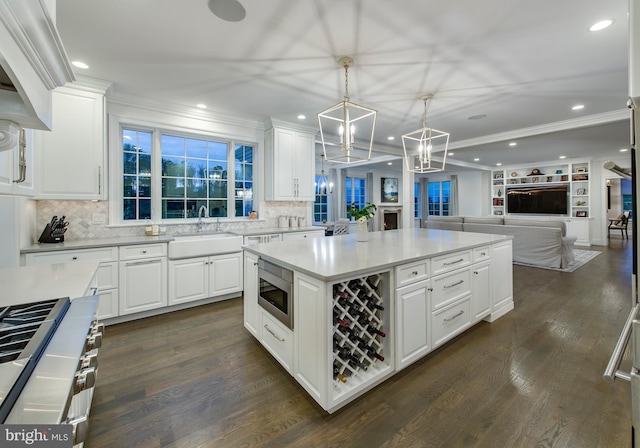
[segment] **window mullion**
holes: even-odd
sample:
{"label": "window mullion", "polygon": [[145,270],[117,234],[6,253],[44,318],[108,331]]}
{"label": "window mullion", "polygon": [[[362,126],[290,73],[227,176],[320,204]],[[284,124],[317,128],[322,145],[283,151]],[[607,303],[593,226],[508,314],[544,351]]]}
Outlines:
{"label": "window mullion", "polygon": [[152,131],[152,149],[151,184],[151,213],[153,221],[162,221],[161,205],[162,193],[162,172],[161,174],[162,159],[160,139],[160,132],[157,128]]}

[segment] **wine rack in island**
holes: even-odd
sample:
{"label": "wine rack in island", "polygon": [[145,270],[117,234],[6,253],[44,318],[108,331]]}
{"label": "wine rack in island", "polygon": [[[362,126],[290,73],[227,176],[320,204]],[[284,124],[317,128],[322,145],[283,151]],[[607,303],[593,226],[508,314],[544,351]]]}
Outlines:
{"label": "wine rack in island", "polygon": [[385,300],[386,290],[382,288],[385,278],[385,274],[374,274],[333,284],[333,380],[334,392],[338,395],[366,382],[382,369],[389,369],[389,361],[385,361],[389,345],[386,339],[386,328],[389,322],[388,300]]}

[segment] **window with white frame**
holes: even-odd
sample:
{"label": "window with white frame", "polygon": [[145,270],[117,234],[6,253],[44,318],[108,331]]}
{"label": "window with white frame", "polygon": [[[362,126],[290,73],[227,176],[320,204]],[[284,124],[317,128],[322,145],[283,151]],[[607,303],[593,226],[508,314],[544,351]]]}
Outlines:
{"label": "window with white frame", "polygon": [[324,222],[328,221],[328,206],[329,208],[328,199],[329,197],[327,189],[326,181],[326,177],[316,175],[315,178],[316,191],[314,203],[314,222]]}
{"label": "window with white frame", "polygon": [[347,177],[345,185],[346,199],[347,217],[351,218],[350,213],[349,215],[348,210],[351,206],[353,204],[360,209],[364,207],[365,205],[366,179],[362,178],[352,177]]}
{"label": "window with white frame", "polygon": [[441,182],[428,182],[428,214],[430,215],[449,216],[449,211],[450,195],[451,185],[451,181],[445,181]]}
{"label": "window with white frame", "polygon": [[208,217],[245,217],[253,210],[254,181],[254,145],[206,136],[183,135],[179,133],[155,129],[145,129],[129,126],[122,128],[122,180],[123,184],[121,218],[125,222],[150,219],[155,221],[197,218],[201,207],[205,207]]}
{"label": "window with white frame", "polygon": [[414,185],[414,218],[420,218],[421,216],[420,209],[420,205],[421,203],[419,199],[420,198],[419,189],[419,182],[415,182]]}

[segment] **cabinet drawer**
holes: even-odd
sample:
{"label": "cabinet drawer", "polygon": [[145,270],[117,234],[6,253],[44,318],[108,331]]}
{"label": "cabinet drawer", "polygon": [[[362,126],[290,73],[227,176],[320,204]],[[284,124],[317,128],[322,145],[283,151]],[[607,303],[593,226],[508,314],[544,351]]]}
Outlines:
{"label": "cabinet drawer", "polygon": [[465,250],[432,258],[431,265],[431,275],[437,275],[466,266],[470,265],[471,261],[471,250]]}
{"label": "cabinet drawer", "polygon": [[429,259],[406,264],[396,267],[396,287],[400,287],[419,281],[427,279],[429,270],[428,268],[429,264]]}
{"label": "cabinet drawer", "polygon": [[157,243],[155,244],[148,244],[128,246],[120,246],[120,261],[158,257],[167,255],[167,243]]}
{"label": "cabinet drawer", "polygon": [[265,347],[279,362],[288,372],[292,374],[293,344],[293,335],[291,331],[284,327],[281,323],[277,321],[268,313],[262,311],[262,318],[261,335],[260,340]]}
{"label": "cabinet drawer", "polygon": [[106,248],[86,249],[66,250],[38,253],[32,253],[26,254],[26,265],[62,263],[80,261],[97,260],[101,262],[108,261],[117,261],[118,257],[118,247],[104,247]]}
{"label": "cabinet drawer", "polygon": [[119,266],[117,262],[110,262],[108,263],[101,263],[98,269],[96,274],[97,282],[97,287],[99,291],[105,289],[118,288],[118,274]]}
{"label": "cabinet drawer", "polygon": [[484,261],[490,259],[490,246],[481,246],[483,247],[478,247],[473,249],[473,262],[477,262]]}
{"label": "cabinet drawer", "polygon": [[465,268],[453,272],[436,277],[432,279],[432,310],[436,310],[445,306],[471,293],[470,268]]}
{"label": "cabinet drawer", "polygon": [[470,295],[464,299],[432,314],[432,339],[435,348],[463,331],[471,325],[471,318]]}

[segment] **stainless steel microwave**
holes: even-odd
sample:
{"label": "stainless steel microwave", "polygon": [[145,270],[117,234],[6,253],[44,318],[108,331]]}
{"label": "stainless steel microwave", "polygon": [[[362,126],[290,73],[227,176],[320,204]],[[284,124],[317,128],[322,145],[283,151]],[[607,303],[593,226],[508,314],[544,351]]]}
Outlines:
{"label": "stainless steel microwave", "polygon": [[258,304],[264,309],[290,329],[293,330],[293,272],[270,262],[260,258],[258,263],[259,285],[259,289]]}

